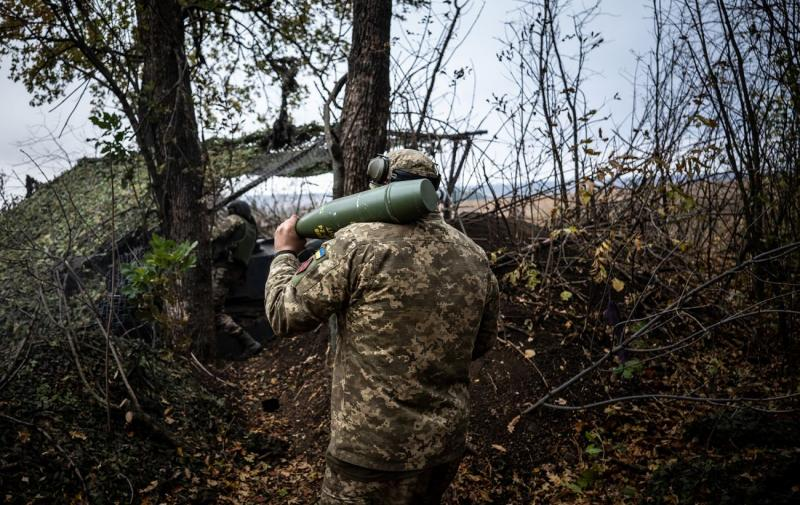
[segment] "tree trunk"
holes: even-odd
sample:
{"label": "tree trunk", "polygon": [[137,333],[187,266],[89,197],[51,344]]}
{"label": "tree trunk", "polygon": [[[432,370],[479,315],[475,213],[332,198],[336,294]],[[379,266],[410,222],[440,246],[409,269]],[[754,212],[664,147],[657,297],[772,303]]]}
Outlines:
{"label": "tree trunk", "polygon": [[353,0],[353,26],[351,50],[348,59],[347,85],[342,116],[342,135],[341,139],[344,169],[344,194],[351,194],[368,188],[366,170],[368,162],[372,157],[385,151],[389,110],[390,80],[389,75],[390,53],[390,32],[392,8],[391,0]]}
{"label": "tree trunk", "polygon": [[156,172],[151,176],[166,236],[176,241],[197,241],[197,265],[184,276],[178,288],[181,302],[170,310],[178,319],[170,330],[174,332],[179,350],[188,351],[191,345],[201,356],[210,357],[215,348],[212,299],[209,213],[204,200],[204,166],[190,83],[190,72],[185,53],[184,39],[185,33],[182,8],[177,0],[138,0],[137,7],[140,42],[142,46],[144,61],[140,102],[141,150],[155,162]]}

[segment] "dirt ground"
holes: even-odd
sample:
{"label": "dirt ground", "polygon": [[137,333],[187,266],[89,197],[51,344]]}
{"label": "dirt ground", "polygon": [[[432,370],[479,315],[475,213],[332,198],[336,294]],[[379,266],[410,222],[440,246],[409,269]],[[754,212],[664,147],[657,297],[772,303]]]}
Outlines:
{"label": "dirt ground", "polygon": [[[469,452],[444,503],[524,503],[525,495],[509,496],[507,482],[519,478],[519,471],[544,464],[553,452],[569,451],[573,445],[562,426],[572,418],[570,414],[542,417],[534,415],[519,422],[513,434],[508,432],[507,425],[527,403],[546,390],[533,362],[525,358],[523,348],[535,346],[542,362],[556,369],[567,360],[558,339],[536,338],[521,334],[504,334],[494,350],[476,364],[471,390],[472,408]],[[275,495],[267,503],[312,503],[320,487],[324,468],[324,454],[328,443],[329,417],[329,373],[326,363],[328,329],[321,327],[312,332],[292,339],[274,339],[268,343],[264,352],[246,363],[234,365],[230,378],[242,386],[240,405],[248,414],[245,421],[253,432],[285,442],[285,451],[268,473],[267,488],[274,490]],[[553,376],[557,370],[548,369],[542,372]]]}
{"label": "dirt ground", "polygon": [[[565,377],[583,362],[581,347],[564,340],[561,331],[531,331],[524,329],[535,318],[522,303],[505,293],[501,309],[505,330],[501,332],[494,349],[472,366],[471,415],[468,451],[454,482],[444,499],[445,504],[478,503],[528,503],[532,495],[527,487],[531,477],[531,469],[547,464],[553,454],[575,452],[573,434],[563,426],[575,421],[570,413],[532,414],[514,423],[512,434],[507,427],[525,406],[546,392],[548,384],[544,378]],[[245,421],[252,432],[273,440],[286,451],[278,457],[262,479],[268,495],[259,498],[268,503],[313,503],[321,486],[329,426],[328,329],[323,324],[314,331],[294,338],[269,340],[261,354],[245,363],[232,364],[228,368],[228,379],[243,388],[237,405],[247,414]],[[500,230],[498,223],[468,223],[470,233],[483,246],[488,248],[497,241]],[[534,348],[535,359],[525,352]]]}
{"label": "dirt ground", "polygon": [[[622,503],[800,503],[800,433],[796,411],[777,417],[739,409],[722,409],[698,403],[660,402],[621,404],[574,412],[540,409],[519,418],[519,413],[542,395],[589,364],[591,357],[611,344],[611,330],[592,333],[578,330],[591,324],[588,318],[600,319],[602,310],[575,313],[556,302],[543,310],[541,300],[532,300],[506,284],[502,293],[500,337],[494,349],[472,367],[471,415],[467,454],[443,504]],[[240,483],[225,494],[238,503],[314,503],[321,485],[329,426],[329,372],[327,366],[327,328],[322,326],[307,334],[290,339],[272,339],[262,354],[247,362],[229,365],[225,375],[242,390],[237,399],[256,459],[268,463],[252,474],[240,471]],[[705,348],[700,356],[688,353],[675,371],[659,361],[647,365],[634,378],[622,379],[614,363],[581,381],[554,401],[558,404],[574,404],[647,390],[664,393],[687,387],[686,376],[707,374],[711,366],[719,368],[719,385],[733,392],[738,384],[764,382],[774,389],[790,387],[793,375],[752,360],[745,351],[741,340],[731,338]],[[505,223],[484,220],[465,224],[475,240],[489,252],[502,242]],[[248,488],[248,479],[259,483]]]}
{"label": "dirt ground", "polygon": [[[702,402],[652,401],[615,403],[576,412],[543,407],[520,417],[521,412],[555,386],[575,375],[612,345],[612,332],[602,313],[610,298],[586,279],[586,262],[565,243],[562,251],[569,261],[558,286],[532,289],[509,278],[526,261],[544,265],[547,235],[531,227],[523,236],[534,237],[506,255],[497,249],[508,244],[507,230],[515,221],[487,218],[464,222],[465,228],[494,258],[494,271],[501,280],[501,328],[495,348],[472,367],[470,428],[467,454],[444,500],[444,505],[513,504],[800,504],[800,419],[797,395],[779,405],[764,401],[749,409]],[[129,422],[122,407],[107,410],[85,401],[85,387],[63,343],[37,344],[16,379],[0,392],[0,502],[13,504],[88,503],[193,504],[315,504],[320,489],[329,434],[328,332],[325,326],[295,338],[267,340],[263,353],[245,362],[219,362],[206,368],[185,357],[136,339],[124,341],[127,375],[150,422]],[[706,396],[765,398],[780,392],[800,392],[796,355],[783,347],[769,318],[715,332],[691,348],[625,368],[625,361],[609,362],[552,399],[554,406],[572,406],[626,395],[691,392]],[[103,335],[86,330],[81,336],[82,364],[95,363],[91,377],[103,377]],[[119,380],[109,394],[116,398],[125,396]],[[558,296],[564,286],[575,291],[568,301]],[[664,343],[665,335],[654,335],[648,346]],[[696,311],[691,315],[712,320],[720,316]],[[625,310],[624,295],[611,294]],[[670,330],[679,337],[686,332],[678,325]],[[656,306],[663,301],[656,292],[650,298]]]}

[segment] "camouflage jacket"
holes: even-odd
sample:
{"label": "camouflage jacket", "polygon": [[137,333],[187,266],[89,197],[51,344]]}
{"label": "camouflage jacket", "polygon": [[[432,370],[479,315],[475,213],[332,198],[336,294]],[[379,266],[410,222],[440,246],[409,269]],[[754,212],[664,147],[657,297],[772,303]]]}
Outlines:
{"label": "camouflage jacket", "polygon": [[246,267],[256,243],[257,229],[255,225],[239,215],[230,214],[219,216],[215,221],[212,233],[212,241],[213,257],[215,262],[229,261],[240,263]]}
{"label": "camouflage jacket", "polygon": [[414,224],[355,223],[341,230],[302,266],[293,255],[280,255],[272,262],[266,288],[266,313],[276,335],[292,335],[312,329],[335,313],[338,320],[338,339],[333,360],[331,402],[331,439],[328,451],[333,457],[361,467],[390,471],[415,470],[437,465],[459,456],[464,447],[469,413],[469,363],[489,350],[497,336],[498,286],[484,252],[471,240],[444,222],[437,212]]}

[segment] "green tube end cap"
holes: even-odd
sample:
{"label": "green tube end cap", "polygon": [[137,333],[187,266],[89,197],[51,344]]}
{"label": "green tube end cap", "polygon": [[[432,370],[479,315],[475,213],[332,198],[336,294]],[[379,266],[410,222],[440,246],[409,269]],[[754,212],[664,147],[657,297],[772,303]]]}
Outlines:
{"label": "green tube end cap", "polygon": [[423,179],[420,189],[421,196],[422,202],[428,212],[432,212],[437,209],[438,203],[438,196],[434,187],[432,183],[427,179]]}

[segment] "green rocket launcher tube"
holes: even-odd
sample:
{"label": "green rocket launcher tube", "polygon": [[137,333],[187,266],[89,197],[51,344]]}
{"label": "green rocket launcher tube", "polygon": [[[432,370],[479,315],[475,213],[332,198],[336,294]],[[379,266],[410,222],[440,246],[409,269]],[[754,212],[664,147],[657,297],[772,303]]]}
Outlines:
{"label": "green rocket launcher tube", "polygon": [[432,183],[427,179],[416,179],[404,181],[395,182],[373,189],[340,198],[327,203],[297,221],[295,229],[299,236],[307,238],[331,238],[337,230],[356,222],[376,222],[408,224],[436,209],[438,198]]}

